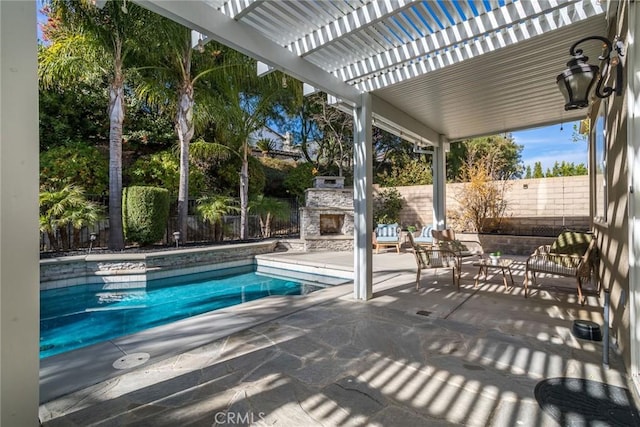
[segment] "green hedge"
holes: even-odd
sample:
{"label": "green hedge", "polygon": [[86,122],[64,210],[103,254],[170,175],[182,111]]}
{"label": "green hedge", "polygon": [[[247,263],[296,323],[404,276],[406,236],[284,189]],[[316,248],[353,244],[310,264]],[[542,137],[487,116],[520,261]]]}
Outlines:
{"label": "green hedge", "polygon": [[123,204],[122,208],[123,214],[123,225],[125,237],[128,241],[135,242],[141,245],[147,245],[155,243],[163,238],[165,231],[169,213],[169,191],[162,188],[146,186],[132,186],[123,189]]}

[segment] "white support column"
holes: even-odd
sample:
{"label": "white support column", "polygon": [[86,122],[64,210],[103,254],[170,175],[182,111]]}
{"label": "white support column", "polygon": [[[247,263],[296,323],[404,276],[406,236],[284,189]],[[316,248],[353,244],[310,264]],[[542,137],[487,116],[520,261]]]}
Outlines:
{"label": "white support column", "polygon": [[1,0],[0,6],[0,176],[0,426],[38,426],[39,386],[39,304],[38,167],[39,160],[37,52],[36,31],[36,1],[9,1]]}
{"label": "white support column", "polygon": [[446,156],[445,147],[447,144],[443,135],[440,135],[438,146],[433,149],[433,207],[433,223],[435,229],[442,230],[446,228]]}
{"label": "white support column", "polygon": [[372,180],[372,122],[371,97],[367,92],[361,95],[360,106],[355,107],[353,112],[354,122],[354,299],[359,300],[369,300],[372,296],[372,235],[373,225]]}
{"label": "white support column", "polygon": [[625,61],[626,77],[627,86],[626,91],[628,113],[627,122],[627,150],[629,177],[629,235],[629,258],[630,338],[631,375],[637,392],[640,392],[640,328],[637,323],[640,316],[640,42],[636,41],[640,34],[640,4],[636,2],[630,2],[626,5],[629,9],[628,36],[624,38],[627,43],[627,49]]}

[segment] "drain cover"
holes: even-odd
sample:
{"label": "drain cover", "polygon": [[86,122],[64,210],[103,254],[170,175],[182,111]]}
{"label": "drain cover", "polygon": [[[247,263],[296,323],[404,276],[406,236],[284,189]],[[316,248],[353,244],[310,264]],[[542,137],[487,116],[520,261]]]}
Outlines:
{"label": "drain cover", "polygon": [[421,310],[416,312],[417,315],[428,316],[431,314],[432,314],[432,312],[424,310]]}
{"label": "drain cover", "polygon": [[141,365],[145,363],[149,360],[150,356],[148,353],[133,353],[121,357],[114,362],[112,366],[116,369],[127,369],[135,367]]}
{"label": "drain cover", "polygon": [[543,380],[536,385],[534,393],[537,401],[541,408],[563,426],[640,426],[640,416],[634,404],[630,393],[628,389],[586,379],[560,377]]}

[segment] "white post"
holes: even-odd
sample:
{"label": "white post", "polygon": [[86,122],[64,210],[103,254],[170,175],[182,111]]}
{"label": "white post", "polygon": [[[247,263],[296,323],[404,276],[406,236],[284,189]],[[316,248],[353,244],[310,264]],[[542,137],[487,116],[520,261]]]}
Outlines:
{"label": "white post", "polygon": [[445,149],[446,141],[443,135],[440,135],[438,146],[434,147],[433,152],[433,220],[434,228],[438,230],[442,230],[446,228],[446,154]]}
{"label": "white post", "polygon": [[353,115],[354,119],[354,298],[358,300],[369,300],[372,296],[372,237],[373,225],[372,180],[372,127],[371,96],[367,93],[363,93],[360,105],[355,107]]}
{"label": "white post", "polygon": [[2,1],[0,3],[0,51],[2,60],[0,66],[0,379],[0,426],[38,426],[39,387],[39,306],[38,165],[39,161],[37,52],[36,31],[36,1]]}
{"label": "white post", "polygon": [[640,392],[640,329],[638,322],[640,311],[640,173],[640,53],[640,43],[635,42],[636,36],[640,36],[640,4],[636,2],[628,2],[625,6],[629,8],[628,35],[624,39],[627,44],[627,50],[625,54],[627,111],[627,148],[629,179],[629,219],[628,236],[629,242],[628,251],[629,264],[630,332],[630,364],[632,378],[635,385],[636,391]]}

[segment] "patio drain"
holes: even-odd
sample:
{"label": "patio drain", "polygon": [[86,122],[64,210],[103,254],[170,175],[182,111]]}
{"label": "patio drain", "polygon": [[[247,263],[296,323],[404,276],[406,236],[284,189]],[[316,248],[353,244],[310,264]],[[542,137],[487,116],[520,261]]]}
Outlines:
{"label": "patio drain", "polygon": [[149,360],[150,356],[148,353],[132,353],[119,358],[114,362],[112,366],[116,369],[127,369],[131,368],[136,367],[145,363]]}
{"label": "patio drain", "polygon": [[417,315],[426,316],[428,316],[432,314],[432,312],[424,310],[421,310],[416,312]]}
{"label": "patio drain", "polygon": [[534,391],[536,399],[542,410],[549,414],[562,426],[640,426],[640,416],[628,389],[590,380],[575,378],[560,377],[543,380],[537,384]]}

